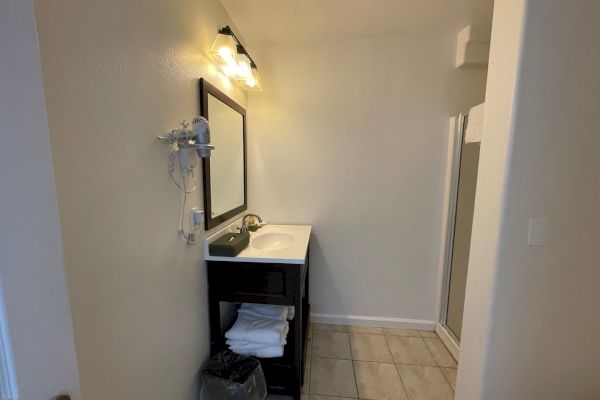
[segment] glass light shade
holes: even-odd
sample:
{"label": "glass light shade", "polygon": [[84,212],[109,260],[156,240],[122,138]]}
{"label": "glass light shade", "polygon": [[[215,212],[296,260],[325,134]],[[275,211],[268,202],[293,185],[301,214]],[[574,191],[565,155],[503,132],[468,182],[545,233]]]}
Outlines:
{"label": "glass light shade", "polygon": [[252,76],[241,81],[242,86],[244,90],[249,91],[262,91],[262,88],[258,71],[256,68],[251,68],[251,70]]}
{"label": "glass light shade", "polygon": [[213,57],[214,61],[220,65],[232,65],[233,63],[237,63],[237,45],[232,35],[218,34],[209,51],[209,54]]}
{"label": "glass light shade", "polygon": [[244,80],[252,78],[252,73],[251,62],[249,58],[246,54],[238,54],[238,61],[236,79],[239,80]]}
{"label": "glass light shade", "polygon": [[220,68],[221,68],[222,72],[228,77],[232,77],[233,78],[237,77],[238,73],[238,63],[234,60],[231,61],[225,64],[221,64]]}

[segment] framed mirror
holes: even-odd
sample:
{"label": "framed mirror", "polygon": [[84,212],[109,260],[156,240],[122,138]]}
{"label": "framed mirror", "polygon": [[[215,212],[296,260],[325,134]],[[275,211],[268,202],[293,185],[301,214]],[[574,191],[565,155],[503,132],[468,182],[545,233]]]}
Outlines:
{"label": "framed mirror", "polygon": [[215,147],[210,158],[203,158],[203,176],[205,229],[210,229],[242,212],[247,209],[246,139],[246,113],[245,109],[204,79],[200,79],[200,114],[209,121],[210,129],[210,141]]}

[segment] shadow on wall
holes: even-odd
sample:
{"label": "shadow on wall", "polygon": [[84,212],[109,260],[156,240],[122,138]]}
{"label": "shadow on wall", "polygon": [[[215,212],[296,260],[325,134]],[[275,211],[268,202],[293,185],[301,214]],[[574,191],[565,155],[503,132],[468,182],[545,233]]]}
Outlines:
{"label": "shadow on wall", "polygon": [[[310,288],[311,292],[309,300],[311,305],[311,314],[318,310],[321,314],[331,312],[327,304],[320,304],[315,297],[315,293],[325,290],[329,293],[329,299],[334,299],[336,304],[342,303],[342,296],[335,284],[335,280],[331,270],[327,261],[326,255],[317,235],[314,233],[315,228],[313,225],[313,232],[310,239],[310,261],[311,265],[310,280]],[[315,275],[314,269],[317,265],[320,271]],[[319,287],[318,291],[315,290]]]}

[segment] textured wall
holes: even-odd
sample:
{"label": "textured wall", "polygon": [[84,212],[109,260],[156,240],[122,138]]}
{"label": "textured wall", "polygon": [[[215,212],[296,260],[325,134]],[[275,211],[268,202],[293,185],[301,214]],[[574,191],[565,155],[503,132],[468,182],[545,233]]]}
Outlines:
{"label": "textured wall", "polygon": [[[218,0],[138,0],[128,1],[62,0],[50,1],[38,0],[35,5],[58,192],[64,247],[83,397],[87,400],[103,399],[190,399],[196,397],[196,373],[208,354],[208,325],[205,272],[203,267],[201,246],[188,246],[175,236],[181,196],[167,175],[168,147],[156,141],[156,136],[178,126],[179,122],[199,114],[198,78],[205,77],[245,106],[245,95],[222,80],[205,57],[219,26],[232,23]],[[201,190],[192,195],[188,207],[201,205]]]}
{"label": "textured wall", "polygon": [[8,328],[10,332],[17,378],[21,399],[48,399],[64,391],[69,391],[74,400],[79,398],[79,387],[72,326],[64,267],[61,236],[49,134],[32,2],[27,0],[8,0],[0,3],[0,110],[0,269],[1,283],[8,320]]}
{"label": "textured wall", "polygon": [[[456,398],[467,400],[536,399],[599,399],[598,360],[600,356],[600,308],[598,255],[600,187],[599,183],[600,155],[600,49],[598,45],[600,4],[597,0],[577,0],[569,3],[559,0],[513,0],[496,3],[492,39],[485,122],[476,199],[460,365]],[[547,244],[542,247],[527,247],[529,218],[547,219]]]}
{"label": "textured wall", "polygon": [[454,69],[455,35],[449,33],[441,36],[413,35],[325,41],[319,43],[265,46],[260,48],[260,60],[264,78],[265,93],[249,96],[250,120],[250,199],[253,207],[270,221],[310,224],[314,226],[312,248],[312,311],[318,314],[351,315],[436,321],[440,240],[443,206],[443,185],[449,117],[483,100],[486,70],[458,70]]}

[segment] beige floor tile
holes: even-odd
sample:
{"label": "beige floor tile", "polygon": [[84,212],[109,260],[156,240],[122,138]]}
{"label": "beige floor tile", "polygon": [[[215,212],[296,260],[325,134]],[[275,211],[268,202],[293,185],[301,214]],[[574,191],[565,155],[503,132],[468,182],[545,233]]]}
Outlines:
{"label": "beige floor tile", "polygon": [[383,333],[386,335],[398,336],[409,337],[420,337],[419,331],[415,330],[402,329],[396,328],[382,328]]}
{"label": "beige floor tile", "polygon": [[420,336],[424,338],[436,338],[438,337],[435,331],[419,331]]}
{"label": "beige floor tile", "polygon": [[383,332],[382,328],[377,327],[363,326],[348,326],[348,332],[351,333],[356,333],[377,334],[383,334]]}
{"label": "beige floor tile", "polygon": [[431,352],[434,358],[440,367],[450,367],[454,368],[457,367],[457,363],[447,349],[440,339],[436,338],[426,338],[424,340],[428,348]]}
{"label": "beige floor tile", "polygon": [[322,358],[313,357],[311,367],[310,394],[346,397],[355,398],[357,397],[356,383],[353,365],[351,360],[346,360]]}
{"label": "beige floor tile", "polygon": [[456,389],[457,368],[447,368],[443,367],[445,368],[441,368],[442,372],[446,378],[450,385],[455,392]]}
{"label": "beige floor tile", "polygon": [[302,394],[301,396],[301,400],[309,400],[309,395],[307,394]]}
{"label": "beige floor tile", "polygon": [[347,400],[350,398],[344,397],[326,396],[316,395],[310,395],[310,400]]}
{"label": "beige floor tile", "polygon": [[450,386],[444,377],[439,367],[432,367],[409,365],[397,365],[397,368],[410,400],[453,400],[454,394]]}
{"label": "beige floor tile", "polygon": [[437,366],[436,362],[427,347],[423,338],[418,337],[385,336],[393,357],[396,363],[403,364],[408,364],[428,366]]}
{"label": "beige floor tile", "polygon": [[346,359],[351,359],[352,357],[350,347],[348,334],[339,332],[327,331],[321,331],[317,330],[313,332],[313,338],[312,357],[319,357],[333,358]]}
{"label": "beige floor tile", "polygon": [[303,385],[301,389],[301,393],[309,393],[310,381],[310,373],[311,359],[307,357],[305,364],[304,378]]}
{"label": "beige floor tile", "polygon": [[372,334],[362,334],[350,333],[349,335],[352,359],[363,361],[372,361],[390,363],[395,363],[387,344],[385,336]]}
{"label": "beige floor tile", "polygon": [[407,400],[406,394],[396,368],[394,364],[371,362],[355,361],[354,366],[359,397],[361,399],[386,400]]}
{"label": "beige floor tile", "polygon": [[327,324],[326,324],[315,323],[311,324],[311,329],[314,330],[322,330],[340,332],[348,332],[347,326],[343,325]]}

